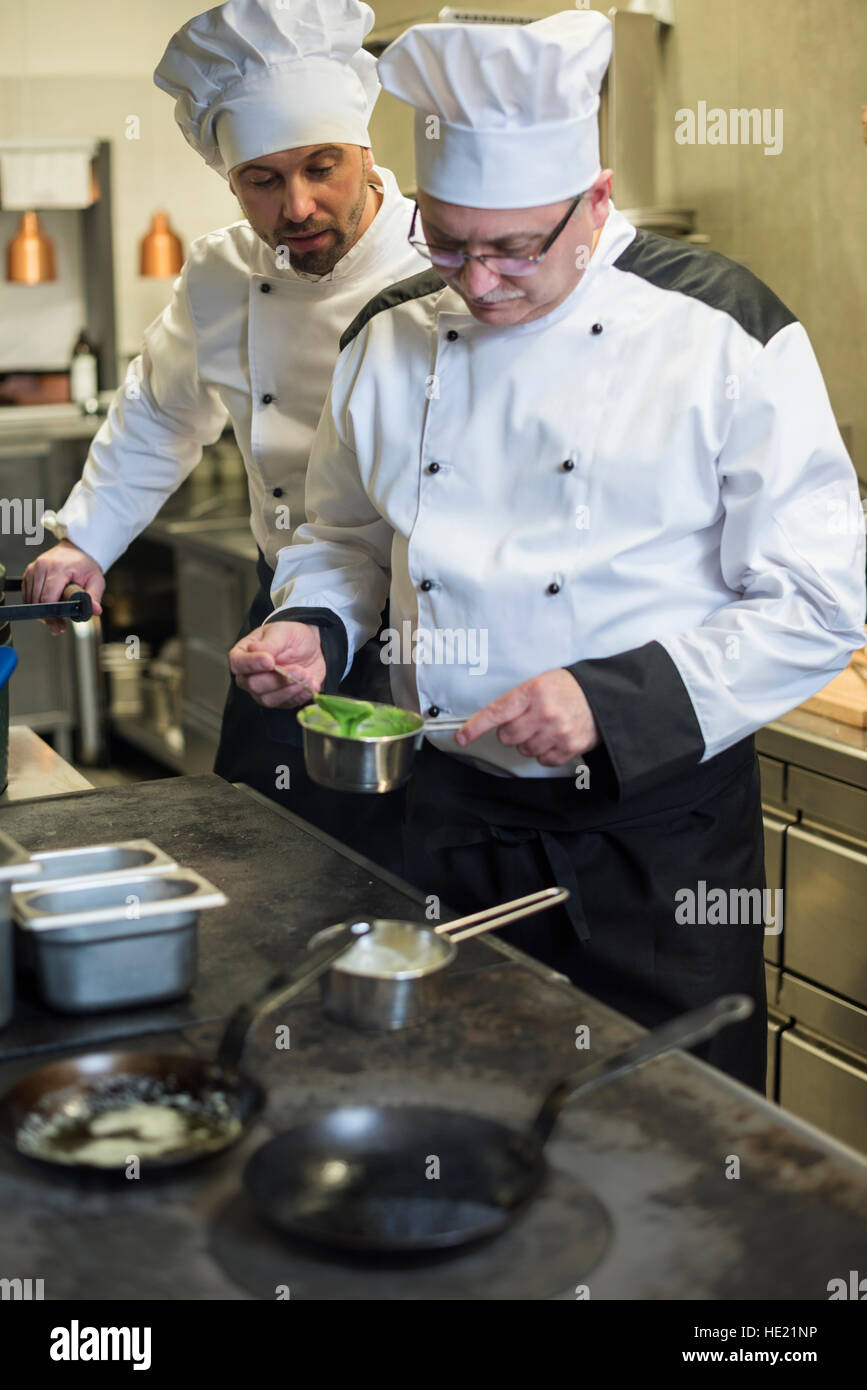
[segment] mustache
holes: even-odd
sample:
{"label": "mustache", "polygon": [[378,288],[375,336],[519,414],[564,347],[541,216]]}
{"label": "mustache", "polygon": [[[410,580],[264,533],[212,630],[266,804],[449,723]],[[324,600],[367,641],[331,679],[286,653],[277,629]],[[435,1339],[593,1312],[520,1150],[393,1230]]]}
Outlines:
{"label": "mustache", "polygon": [[524,293],[519,291],[510,291],[506,292],[495,292],[487,296],[472,300],[470,302],[480,306],[490,305],[498,303],[505,302],[525,297]]}

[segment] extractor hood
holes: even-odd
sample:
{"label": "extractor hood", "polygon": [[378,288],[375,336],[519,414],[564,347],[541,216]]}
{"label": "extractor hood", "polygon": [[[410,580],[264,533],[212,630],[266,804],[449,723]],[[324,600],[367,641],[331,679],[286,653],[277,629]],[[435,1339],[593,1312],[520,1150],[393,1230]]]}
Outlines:
{"label": "extractor hood", "polygon": [[[614,169],[614,197],[617,207],[635,225],[679,239],[705,244],[709,238],[694,231],[695,213],[690,209],[661,206],[657,192],[656,142],[657,128],[657,98],[661,83],[660,35],[669,22],[670,0],[635,0],[636,10],[612,9],[607,12],[613,27],[613,56],[602,85],[600,105],[600,141],[602,166]],[[414,23],[528,24],[543,16],[449,7],[416,16]],[[391,42],[410,27],[405,21],[373,29],[364,46],[378,57]]]}

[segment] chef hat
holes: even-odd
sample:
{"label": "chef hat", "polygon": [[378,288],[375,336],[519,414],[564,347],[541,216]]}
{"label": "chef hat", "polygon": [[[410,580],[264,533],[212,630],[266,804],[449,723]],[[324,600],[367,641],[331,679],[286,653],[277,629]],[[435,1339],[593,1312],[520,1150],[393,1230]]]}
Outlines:
{"label": "chef hat", "polygon": [[379,60],[379,77],[384,89],[415,108],[416,181],[420,190],[446,202],[487,209],[523,208],[558,202],[590,187],[600,171],[597,117],[600,86],[612,52],[611,23],[601,13],[589,10],[560,13],[526,25],[426,24],[410,28],[389,46]]}
{"label": "chef hat", "polygon": [[189,144],[225,178],[234,166],[277,151],[326,142],[369,145],[368,122],[379,91],[375,58],[360,47],[374,20],[372,8],[358,0],[230,0],[188,21],[170,41],[153,77],[156,85],[176,97],[175,118]]}

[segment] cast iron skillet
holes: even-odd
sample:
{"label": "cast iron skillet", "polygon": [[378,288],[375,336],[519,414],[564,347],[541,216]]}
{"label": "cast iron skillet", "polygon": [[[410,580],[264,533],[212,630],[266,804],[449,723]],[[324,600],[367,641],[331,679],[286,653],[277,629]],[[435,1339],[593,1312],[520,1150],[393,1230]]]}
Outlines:
{"label": "cast iron skillet", "polygon": [[669,1050],[693,1045],[753,1012],[750,997],[732,994],[668,1022],[618,1054],[569,1075],[549,1091],[529,1129],[518,1131],[491,1119],[434,1107],[343,1106],[329,1111],[270,1140],[250,1158],[244,1172],[244,1184],[261,1217],[282,1232],[333,1248],[403,1252],[449,1248],[489,1237],[506,1227],[539,1188],[545,1173],[544,1146],[565,1103],[619,1077]]}
{"label": "cast iron skillet", "polygon": [[[108,1168],[83,1162],[69,1163],[29,1151],[21,1130],[62,1112],[81,1112],[86,1133],[89,1120],[96,1114],[138,1101],[151,1101],[169,1094],[185,1097],[192,1111],[206,1117],[206,1136],[159,1156],[141,1156],[141,1172],[177,1167],[221,1152],[238,1141],[264,1107],[265,1095],[259,1084],[239,1069],[243,1048],[253,1027],[265,1013],[290,1000],[320,976],[371,927],[367,922],[354,922],[324,948],[311,953],[293,973],[274,977],[256,998],[240,1006],[228,1021],[218,1048],[216,1061],[190,1056],[148,1052],[89,1053],[51,1064],[22,1076],[0,1099],[0,1141],[20,1155],[63,1172],[125,1173],[126,1164]],[[129,1130],[129,1153],[136,1154],[136,1132]]]}

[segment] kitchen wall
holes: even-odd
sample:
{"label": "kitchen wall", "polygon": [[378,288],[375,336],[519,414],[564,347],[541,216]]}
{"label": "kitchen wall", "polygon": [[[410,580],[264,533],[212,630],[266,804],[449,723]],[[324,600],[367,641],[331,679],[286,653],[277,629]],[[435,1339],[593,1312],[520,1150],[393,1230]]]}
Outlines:
{"label": "kitchen wall", "polygon": [[[867,484],[867,152],[859,113],[867,100],[867,2],[859,0],[676,0],[676,24],[664,41],[658,148],[662,201],[698,209],[700,228],[711,234],[713,248],[744,261],[768,284],[805,324],[820,362],[838,422],[851,426],[847,439],[862,480]],[[783,113],[782,153],[766,156],[760,146],[680,145],[673,140],[674,113],[681,108],[695,108],[701,99],[710,106],[780,109]]]}
{"label": "kitchen wall", "polygon": [[[710,234],[712,248],[744,262],[782,298],[806,326],[822,368],[833,407],[867,488],[867,156],[859,113],[866,102],[867,0],[674,0],[675,24],[661,39],[656,141],[660,204],[696,209],[699,230]],[[674,139],[677,110],[697,107],[702,100],[710,107],[782,110],[783,144],[779,155],[765,155],[761,145],[679,144]],[[377,160],[390,164],[405,187],[412,184],[411,120],[400,103],[384,95],[377,106],[372,137]],[[420,20],[418,0],[378,0],[377,31]],[[478,8],[541,17],[567,6],[528,0],[486,0]],[[607,14],[607,2],[588,6]],[[425,17],[435,16],[438,6],[433,4]]]}
{"label": "kitchen wall", "polygon": [[[10,283],[5,280],[5,265],[0,261],[0,372],[20,370],[61,371],[66,369],[73,345],[87,320],[81,213],[70,209],[41,211],[40,225],[54,244],[57,280],[33,285]],[[14,236],[20,223],[21,212],[0,210],[0,254]]]}
{"label": "kitchen wall", "polygon": [[[159,313],[170,297],[171,281],[141,279],[138,274],[139,245],[155,210],[166,209],[186,248],[193,238],[236,219],[240,210],[226,183],[203,163],[182,138],[173,118],[174,100],[153,85],[152,74],[174,30],[207,4],[190,0],[46,0],[22,5],[21,0],[0,0],[0,140],[68,136],[93,136],[111,141],[113,172],[113,224],[119,352],[122,363],[139,350],[143,328]],[[140,139],[127,139],[130,115],[139,117]],[[18,299],[31,291],[17,289]]]}
{"label": "kitchen wall", "polygon": [[[661,202],[697,209],[699,227],[711,235],[714,248],[744,261],[782,297],[806,325],[819,357],[838,419],[851,427],[850,447],[867,482],[867,256],[867,146],[863,141],[859,109],[867,101],[863,57],[867,49],[867,4],[860,0],[675,0],[676,24],[661,43],[657,146]],[[0,139],[87,134],[112,140],[114,162],[114,222],[120,351],[123,359],[137,351],[142,329],[169,298],[170,282],[141,280],[137,273],[138,246],[154,209],[166,207],[183,242],[234,219],[238,208],[226,184],[187,147],[173,122],[173,101],[152,84],[152,72],[172,32],[201,7],[195,0],[43,0],[37,5],[0,0]],[[779,155],[765,155],[762,146],[679,144],[674,139],[676,110],[707,106],[757,108],[783,112],[783,147]],[[372,137],[377,161],[394,169],[403,186],[412,187],[411,117],[402,104],[384,94],[375,111]],[[392,33],[437,13],[438,0],[378,0],[376,30]],[[485,7],[522,16],[554,13],[561,5],[533,0],[491,0]],[[126,139],[127,117],[140,117],[140,139]]]}

